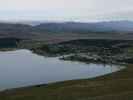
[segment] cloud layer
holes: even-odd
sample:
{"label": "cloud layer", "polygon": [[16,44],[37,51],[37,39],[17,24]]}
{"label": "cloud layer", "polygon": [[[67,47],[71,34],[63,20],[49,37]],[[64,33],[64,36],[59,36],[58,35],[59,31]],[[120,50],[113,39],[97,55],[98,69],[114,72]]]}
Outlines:
{"label": "cloud layer", "polygon": [[120,19],[128,20],[132,20],[133,6],[133,0],[0,0],[0,19],[11,20],[27,20],[31,19],[32,20],[71,20],[86,21],[90,21],[109,20],[122,20]]}

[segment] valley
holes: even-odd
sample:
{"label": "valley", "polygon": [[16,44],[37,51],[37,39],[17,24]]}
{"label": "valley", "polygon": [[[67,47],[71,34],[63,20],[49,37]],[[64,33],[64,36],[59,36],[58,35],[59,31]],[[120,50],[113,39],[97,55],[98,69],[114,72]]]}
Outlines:
{"label": "valley", "polygon": [[[72,29],[69,27],[65,28],[59,27],[60,25],[55,27],[55,23],[48,24],[41,24],[37,26],[24,25],[18,24],[0,24],[1,28],[0,29],[0,40],[1,60],[3,65],[7,66],[3,60],[5,56],[2,57],[2,54],[7,56],[8,65],[12,65],[17,70],[12,70],[15,76],[11,78],[19,80],[19,77],[14,73],[21,73],[20,78],[27,78],[28,81],[19,81],[24,83],[29,82],[30,86],[26,86],[18,88],[11,89],[7,89],[0,92],[0,99],[5,100],[44,100],[42,99],[49,100],[110,100],[114,99],[119,100],[132,100],[133,90],[132,86],[133,60],[133,36],[131,30],[129,31],[117,32],[119,31],[112,31],[98,32],[90,30],[81,31],[81,28],[77,30],[79,26],[75,26],[76,28]],[[36,76],[37,78],[29,77],[22,77],[23,75],[21,72],[16,65],[18,66],[17,60],[21,66],[21,70],[25,70],[27,71],[26,75],[32,74],[34,76],[30,71],[31,66],[35,65],[33,69],[41,71],[39,73],[34,75],[43,75],[41,76]],[[45,83],[45,78],[49,80],[54,78],[50,75],[53,75],[60,81],[53,80],[53,83]],[[89,78],[89,75],[94,72],[96,68],[96,75],[101,71],[102,75],[97,76]],[[115,71],[113,67],[114,66],[120,66],[125,67],[120,70]],[[38,77],[41,79],[38,81],[42,83],[40,84],[35,82]],[[54,67],[53,64],[58,65],[59,70]],[[29,80],[34,81],[32,82],[36,84],[30,85],[30,84]],[[14,55],[18,55],[18,58],[14,58]],[[72,68],[74,72],[73,73],[69,70]],[[91,69],[87,72],[86,72],[88,67]],[[64,25],[70,25],[70,22]],[[44,69],[47,72],[42,73]],[[12,57],[8,57],[8,53]],[[29,71],[25,69],[29,67]],[[56,71],[54,75],[52,71]],[[45,29],[46,26],[50,28]],[[10,62],[13,61],[15,65]],[[48,76],[48,74],[50,78],[43,76]],[[110,71],[108,72],[103,73],[105,71]],[[29,64],[25,66],[24,64]],[[47,71],[48,68],[50,72]],[[23,64],[25,67],[22,67]],[[81,70],[81,66],[83,67]],[[82,74],[78,73],[82,72]],[[34,72],[37,73],[37,71]],[[58,79],[63,78],[64,79]]]}

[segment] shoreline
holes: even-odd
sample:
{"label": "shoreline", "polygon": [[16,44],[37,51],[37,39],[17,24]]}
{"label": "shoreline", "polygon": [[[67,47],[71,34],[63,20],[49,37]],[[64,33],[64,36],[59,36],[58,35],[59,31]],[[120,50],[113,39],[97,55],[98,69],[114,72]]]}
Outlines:
{"label": "shoreline", "polygon": [[[42,96],[42,98],[46,100],[61,100],[56,98],[57,96],[58,98],[60,91],[61,88],[64,93],[66,90],[66,93],[62,95],[61,93],[60,95],[62,99],[62,100],[66,100],[65,98],[69,99],[70,100],[77,100],[76,95],[79,97],[79,95],[83,95],[84,100],[89,100],[85,98],[96,98],[99,96],[104,96],[102,97],[106,99],[94,99],[97,100],[111,100],[113,99],[109,99],[108,96],[106,95],[110,95],[111,94],[113,98],[114,90],[118,91],[115,93],[118,94],[119,94],[119,91],[121,94],[121,90],[120,92],[119,89],[124,91],[131,89],[130,92],[131,92],[132,89],[132,94],[133,92],[133,87],[129,88],[131,85],[132,87],[133,80],[131,80],[133,75],[130,73],[133,72],[133,68],[131,68],[133,65],[127,65],[127,67],[126,68],[121,70],[117,72],[114,72],[110,74],[94,78],[90,79],[85,79],[71,80],[59,82],[52,83],[48,84],[44,84],[29,86],[17,88],[7,90],[3,91],[0,92],[0,98],[3,97],[8,98],[2,100],[12,100],[24,98],[27,99],[29,96],[29,100],[43,100],[41,99],[33,99],[32,96],[35,97]],[[43,97],[42,94],[49,98],[51,98],[52,99],[47,99]],[[79,94],[71,95],[72,92],[79,93]],[[17,97],[14,99],[10,99],[10,97],[15,97],[13,96]],[[127,97],[128,95],[128,94],[125,96],[121,95],[121,97]],[[129,76],[125,74],[127,73],[132,76],[129,77]],[[85,93],[86,95],[85,91],[89,94],[87,95],[84,96]],[[106,92],[102,93],[101,91],[107,91],[107,94]],[[35,91],[35,93],[39,92],[37,95],[34,94]],[[129,84],[130,80],[131,82],[129,85],[126,82],[128,82]],[[90,90],[91,91],[86,91],[86,89]],[[124,88],[124,89],[122,87],[128,87],[126,88],[128,89]],[[97,88],[98,88],[96,92],[95,89]],[[30,94],[31,96],[32,99],[30,99]],[[116,99],[119,100],[124,100],[122,99]],[[110,89],[107,89],[107,87],[110,88]],[[92,89],[93,87],[94,89],[94,90]],[[78,90],[81,89],[81,91]],[[113,90],[110,90],[111,88]],[[41,92],[43,93],[39,94]],[[46,94],[46,95],[44,94],[45,92]],[[54,94],[54,95],[51,94],[55,93]],[[114,96],[117,97],[117,96],[118,95]],[[108,97],[106,98],[105,98],[106,96]],[[126,99],[129,100],[131,99]],[[127,81],[125,82],[123,81]],[[71,97],[72,95],[72,99]],[[49,92],[50,91],[52,92]]]}
{"label": "shoreline", "polygon": [[[81,78],[77,79],[75,79],[60,81],[51,82],[39,84],[24,86],[15,88],[11,88],[2,90],[0,90],[0,94],[2,92],[16,90],[26,88],[32,87],[30,88],[35,87],[47,86],[51,84],[55,84],[67,82],[74,81],[87,80],[93,80],[103,77],[116,73],[122,71],[126,69],[126,67],[124,66],[118,65],[119,66],[123,67],[117,71],[111,72],[113,73],[108,73],[103,75],[97,76],[91,78],[87,77],[89,78],[85,78],[79,79]],[[93,64],[93,63],[92,62],[92,64]],[[116,66],[117,66],[117,65],[116,65]]]}

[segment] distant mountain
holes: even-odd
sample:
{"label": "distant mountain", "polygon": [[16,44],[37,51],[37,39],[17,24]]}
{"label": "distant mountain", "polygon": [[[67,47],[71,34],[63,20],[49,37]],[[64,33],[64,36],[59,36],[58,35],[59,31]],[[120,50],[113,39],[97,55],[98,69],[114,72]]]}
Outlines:
{"label": "distant mountain", "polygon": [[44,31],[48,32],[46,31],[51,32],[76,32],[81,33],[96,32],[133,32],[133,22],[131,21],[109,21],[111,22],[106,22],[90,23],[86,23],[74,22],[58,23],[43,23],[39,25],[35,26],[35,29],[39,31],[43,31],[46,32]]}
{"label": "distant mountain", "polygon": [[5,31],[19,31],[19,32],[23,31],[27,31],[44,32],[50,32],[55,33],[62,32],[81,33],[98,32],[133,32],[133,22],[131,21],[112,21],[104,22],[90,23],[74,22],[45,22],[41,23],[41,21],[25,21],[23,22],[18,22],[6,23],[8,22],[4,23],[0,23],[0,32],[4,30]]}
{"label": "distant mountain", "polygon": [[131,21],[112,21],[111,22],[107,22],[95,23],[96,29],[96,30],[101,31],[108,31],[121,32],[133,32],[133,22]]}
{"label": "distant mountain", "polygon": [[91,29],[93,29],[94,28],[92,24],[86,23],[79,23],[71,22],[68,22],[64,23],[43,23],[34,27],[35,29],[36,30],[42,32],[52,32],[56,33],[63,32],[69,32],[74,33],[72,32],[77,33],[77,32],[80,33],[86,33],[87,31],[87,33],[91,31]]}
{"label": "distant mountain", "polygon": [[15,24],[11,23],[0,23],[0,38],[3,37],[17,37],[21,38],[26,37],[24,38],[31,36],[32,26],[25,24],[19,24],[15,23],[17,24],[13,23]]}
{"label": "distant mountain", "polygon": [[101,35],[98,33],[111,34],[109,35],[113,34],[122,33],[127,33],[131,35],[130,33],[133,33],[133,22],[131,21],[109,21],[111,22],[106,22],[90,23],[72,22],[59,22],[61,23],[55,22],[47,22],[43,23],[39,22],[33,22],[11,23],[0,23],[0,37],[7,37],[5,36],[12,37],[34,37],[41,34],[50,33],[56,34],[63,33],[68,34],[66,33],[71,33],[87,34],[91,34],[95,33],[99,35]]}

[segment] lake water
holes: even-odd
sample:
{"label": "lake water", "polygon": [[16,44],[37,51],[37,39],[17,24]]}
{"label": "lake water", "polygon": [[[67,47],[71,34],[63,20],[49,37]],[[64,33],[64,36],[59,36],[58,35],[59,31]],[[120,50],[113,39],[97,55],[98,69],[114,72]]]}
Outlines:
{"label": "lake water", "polygon": [[114,65],[107,65],[105,66],[101,64],[87,64],[78,62],[64,61],[60,60],[56,57],[53,58],[40,56],[31,52],[32,51],[26,50],[18,50],[14,51],[0,52],[0,90],[12,88],[27,86],[32,85],[54,82],[67,80],[78,79],[92,78],[95,77],[100,76],[114,72],[122,69],[125,67],[122,67]]}

